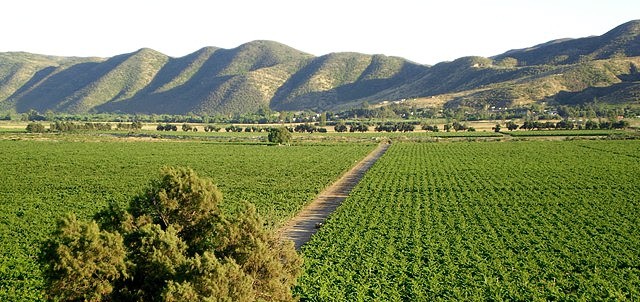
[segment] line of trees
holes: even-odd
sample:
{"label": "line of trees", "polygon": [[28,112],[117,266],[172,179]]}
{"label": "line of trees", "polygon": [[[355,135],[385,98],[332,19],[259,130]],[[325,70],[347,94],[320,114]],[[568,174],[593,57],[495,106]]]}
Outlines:
{"label": "line of trees", "polygon": [[121,130],[127,130],[136,131],[142,129],[143,124],[139,121],[135,121],[131,123],[119,123],[116,125],[116,129]]}
{"label": "line of trees", "polygon": [[315,133],[313,132],[326,133],[327,129],[322,127],[318,127],[312,124],[306,123],[304,124],[300,124],[296,125],[293,129],[294,132],[303,133]]}
{"label": "line of trees", "polygon": [[[43,124],[36,122],[32,122],[27,125],[26,131],[31,133],[58,132],[67,132],[83,130],[84,131],[107,131],[112,130],[112,125],[109,123],[77,123],[65,121],[57,121],[50,124],[48,131]],[[116,130],[125,130],[136,131],[142,128],[142,122],[134,122],[129,124],[121,123],[116,124]]]}
{"label": "line of trees", "polygon": [[437,125],[433,125],[423,124],[421,127],[422,130],[432,132],[439,132],[439,129]]}
{"label": "line of trees", "polygon": [[411,132],[415,130],[415,125],[411,123],[402,122],[398,123],[390,122],[386,122],[384,123],[379,124],[373,129],[377,132]]}
{"label": "line of trees", "polygon": [[164,124],[166,125],[159,124],[156,128],[156,130],[161,131],[177,131],[178,128],[177,125],[169,124]]}
{"label": "line of trees", "polygon": [[467,131],[472,132],[476,131],[474,127],[467,126],[466,124],[461,123],[457,121],[455,121],[451,124],[446,124],[443,126],[444,130],[444,131],[449,132],[452,130],[457,131],[455,132],[463,131]]}
{"label": "line of trees", "polygon": [[[533,121],[530,120],[526,121],[521,125],[516,124],[514,121],[510,121],[505,124],[508,130],[512,131],[517,129],[530,130],[560,129],[565,130],[577,129],[580,130],[600,130],[623,129],[629,127],[629,122],[625,120],[615,121],[599,121],[588,120],[583,124],[579,124],[573,121],[565,119],[556,123],[548,121],[547,122]],[[500,124],[497,124],[493,129],[497,132],[501,131]]]}

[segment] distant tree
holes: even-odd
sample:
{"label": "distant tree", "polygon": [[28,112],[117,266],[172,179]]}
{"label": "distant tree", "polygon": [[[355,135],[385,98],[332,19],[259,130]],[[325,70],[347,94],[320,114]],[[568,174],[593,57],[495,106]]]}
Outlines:
{"label": "distant tree", "polygon": [[59,301],[294,301],[291,290],[301,270],[301,259],[295,251],[292,242],[281,242],[273,233],[263,229],[263,222],[252,205],[246,204],[239,215],[226,216],[219,206],[222,201],[221,194],[211,180],[199,177],[193,170],[182,168],[164,168],[159,178],[153,181],[147,190],[133,199],[126,210],[113,205],[98,214],[93,222],[80,222],[72,214],[60,220],[52,238],[45,242],[40,260],[43,265],[48,299]]}
{"label": "distant tree", "polygon": [[452,127],[453,125],[453,129],[457,132],[459,131],[463,131],[467,130],[467,126],[457,121],[454,121]]}
{"label": "distant tree", "polygon": [[533,128],[533,122],[531,121],[526,121],[518,128],[528,130],[532,130]]}
{"label": "distant tree", "polygon": [[42,133],[46,132],[45,126],[40,123],[35,123],[31,122],[33,123],[29,123],[26,128],[26,131],[32,133]]}
{"label": "distant tree", "polygon": [[587,120],[584,126],[585,129],[590,130],[597,130],[599,126],[600,125],[596,122],[591,120]]}
{"label": "distant tree", "polygon": [[512,131],[518,129],[519,125],[517,124],[513,121],[508,121],[506,124],[507,129],[510,131]]}
{"label": "distant tree", "polygon": [[168,124],[162,125],[161,124],[156,127],[156,130],[161,131],[177,131],[177,126],[172,124],[170,124],[166,123]]}
{"label": "distant tree", "polygon": [[612,123],[612,127],[615,129],[625,129],[629,127],[630,125],[631,124],[627,121],[625,120],[622,120]]}
{"label": "distant tree", "polygon": [[352,123],[349,127],[349,132],[367,132],[369,129],[367,125],[363,123]]}
{"label": "distant tree", "polygon": [[431,125],[423,124],[421,127],[422,130],[434,132],[438,132],[439,130],[437,125]]}
{"label": "distant tree", "polygon": [[268,141],[274,143],[281,145],[284,144],[288,144],[290,141],[292,136],[290,131],[287,129],[282,127],[278,127],[276,128],[271,128],[268,135]]}
{"label": "distant tree", "polygon": [[204,127],[204,131],[207,132],[217,132],[221,130],[221,128],[213,125],[207,125]]}
{"label": "distant tree", "polygon": [[570,130],[574,128],[575,124],[571,121],[567,119],[563,119],[565,120],[562,120],[557,123],[556,124],[555,128],[557,129],[561,129]]}
{"label": "distant tree", "polygon": [[30,109],[22,115],[21,120],[24,121],[42,121],[46,120],[46,117],[42,115],[37,111],[34,109]]}
{"label": "distant tree", "polygon": [[599,124],[599,129],[604,129],[602,130],[608,129],[612,129],[613,127],[613,126],[612,122],[608,121],[601,121]]}
{"label": "distant tree", "polygon": [[501,128],[501,125],[498,123],[493,127],[491,128],[495,131],[493,132],[500,132]]}
{"label": "distant tree", "polygon": [[317,131],[317,127],[308,123],[304,123],[306,124],[299,124],[294,127],[294,131],[297,132],[301,133],[305,132],[312,133]]}
{"label": "distant tree", "polygon": [[322,112],[324,113],[320,114],[319,121],[319,126],[326,126],[327,118],[327,112]]}
{"label": "distant tree", "polygon": [[343,123],[339,123],[334,126],[334,131],[337,132],[346,132],[348,130],[347,126]]}
{"label": "distant tree", "polygon": [[184,123],[181,128],[182,128],[183,131],[188,132],[186,131],[190,131],[194,128],[192,126],[186,123]]}
{"label": "distant tree", "polygon": [[415,125],[408,123],[400,123],[397,127],[398,131],[407,132],[411,132],[415,130]]}

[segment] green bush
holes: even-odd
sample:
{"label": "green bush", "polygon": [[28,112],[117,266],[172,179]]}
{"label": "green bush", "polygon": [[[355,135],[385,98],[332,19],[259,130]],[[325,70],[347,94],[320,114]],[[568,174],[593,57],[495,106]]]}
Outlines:
{"label": "green bush", "polygon": [[26,128],[26,131],[32,133],[42,133],[46,132],[45,126],[40,123],[29,123]]}
{"label": "green bush", "polygon": [[268,136],[268,141],[274,143],[281,145],[284,144],[288,144],[290,141],[292,136],[291,132],[287,129],[282,127],[278,128],[274,128],[270,129]]}

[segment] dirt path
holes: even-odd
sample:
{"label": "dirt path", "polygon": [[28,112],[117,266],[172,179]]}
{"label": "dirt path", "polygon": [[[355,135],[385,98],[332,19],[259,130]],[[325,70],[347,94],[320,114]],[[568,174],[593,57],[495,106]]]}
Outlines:
{"label": "dirt path", "polygon": [[327,217],[331,213],[339,206],[361,179],[369,168],[386,152],[390,145],[387,143],[382,143],[355,166],[334,183],[318,195],[315,200],[310,203],[304,208],[300,212],[277,231],[280,237],[284,239],[293,240],[297,250],[310,239]]}

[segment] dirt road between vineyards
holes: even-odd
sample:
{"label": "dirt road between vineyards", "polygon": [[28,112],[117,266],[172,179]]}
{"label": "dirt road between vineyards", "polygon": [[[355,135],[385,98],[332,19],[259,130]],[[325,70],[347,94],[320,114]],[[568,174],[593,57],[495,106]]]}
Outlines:
{"label": "dirt road between vineyards", "polygon": [[296,249],[299,250],[302,245],[309,241],[312,236],[326,219],[342,202],[361,179],[368,170],[386,151],[391,144],[386,143],[382,143],[362,160],[335,182],[318,195],[315,200],[310,203],[296,216],[290,220],[277,231],[281,239],[294,241]]}

